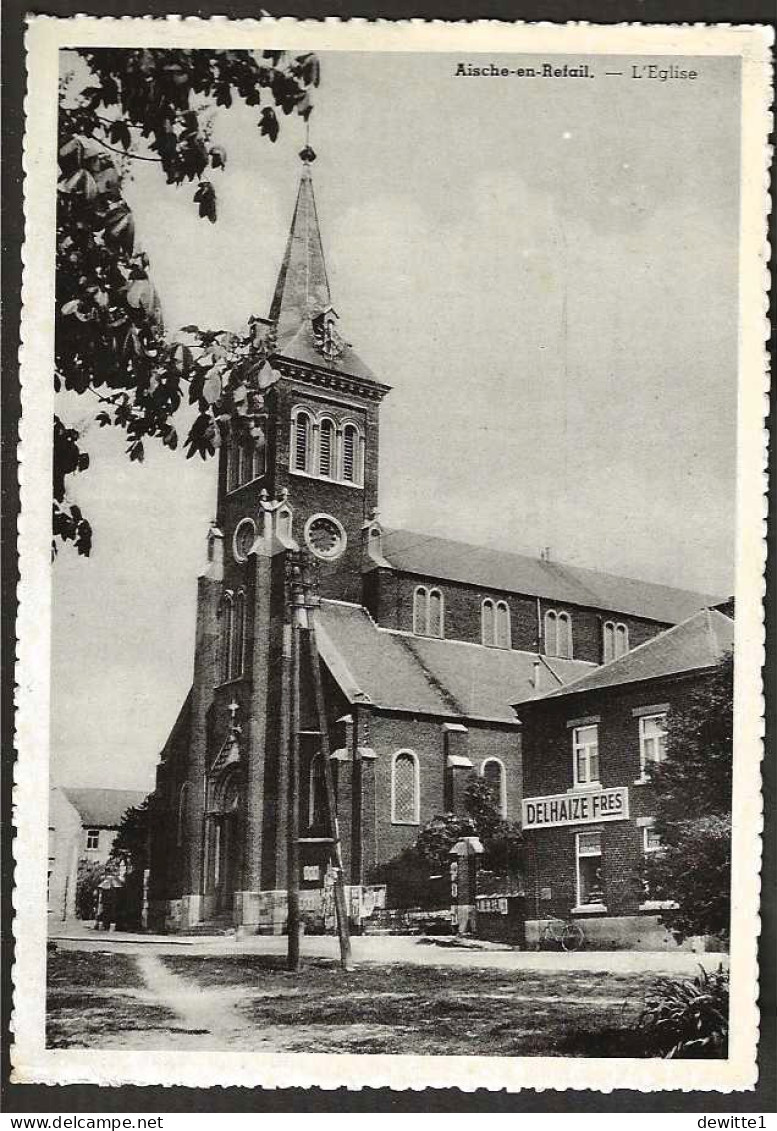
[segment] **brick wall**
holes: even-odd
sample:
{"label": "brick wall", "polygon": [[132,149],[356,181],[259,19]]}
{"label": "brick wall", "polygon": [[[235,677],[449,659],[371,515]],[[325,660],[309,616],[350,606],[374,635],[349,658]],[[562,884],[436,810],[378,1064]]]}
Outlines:
{"label": "brick wall", "polygon": [[[377,568],[365,577],[364,600],[374,617],[382,626],[413,632],[413,595],[419,585],[438,588],[443,593],[445,638],[481,643],[481,608],[484,599],[505,600],[510,610],[512,648],[524,651],[540,651],[540,625],[538,621],[538,602],[536,598],[487,589],[478,586]],[[540,599],[540,624],[549,609],[569,612],[572,622],[573,658],[602,663],[602,641],[603,625],[606,620],[615,620],[628,625],[630,648],[636,647],[665,629],[668,625],[630,616],[553,602]]]}
{"label": "brick wall", "polygon": [[[425,824],[436,815],[446,811],[446,762],[443,720],[373,713],[370,720],[370,744],[378,756],[374,764],[374,829],[371,843],[364,846],[364,864],[371,868],[377,863],[385,863],[414,841]],[[473,723],[468,726],[467,753],[473,764],[473,772],[478,772],[484,759],[497,756],[505,764],[508,819],[520,819],[521,783],[520,737],[515,729]],[[415,825],[393,824],[391,818],[391,787],[392,755],[399,749],[412,749],[418,757],[420,773],[420,802],[419,823]]]}
{"label": "brick wall", "polygon": [[[575,836],[578,832],[600,830],[602,839],[602,874],[607,912],[611,915],[634,915],[645,898],[639,878],[642,856],[642,831],[637,821],[654,816],[654,795],[650,785],[636,784],[640,776],[639,723],[632,710],[667,704],[670,709],[681,707],[702,676],[688,679],[653,681],[532,705],[522,709],[524,762],[524,792],[525,798],[565,793],[573,787],[572,734],[568,721],[598,716],[600,779],[603,787],[626,786],[629,791],[629,819],[624,821],[572,825],[526,832],[527,909],[531,917],[565,916],[576,902],[576,865]],[[550,889],[550,899],[543,898],[543,889]]]}

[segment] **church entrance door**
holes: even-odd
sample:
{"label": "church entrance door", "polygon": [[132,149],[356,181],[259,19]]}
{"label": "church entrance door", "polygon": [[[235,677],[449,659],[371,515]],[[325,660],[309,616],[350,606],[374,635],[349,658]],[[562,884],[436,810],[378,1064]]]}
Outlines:
{"label": "church entrance door", "polygon": [[238,850],[237,829],[237,813],[230,813],[216,818],[216,859],[215,863],[216,911],[218,915],[232,912],[237,868],[235,856]]}

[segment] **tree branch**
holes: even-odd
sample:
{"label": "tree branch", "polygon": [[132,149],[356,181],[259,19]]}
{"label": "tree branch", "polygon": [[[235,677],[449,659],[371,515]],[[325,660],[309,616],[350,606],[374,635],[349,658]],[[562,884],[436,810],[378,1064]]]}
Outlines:
{"label": "tree branch", "polygon": [[95,135],[94,140],[108,150],[133,160],[143,161],[161,164],[161,159],[132,153],[111,145]]}

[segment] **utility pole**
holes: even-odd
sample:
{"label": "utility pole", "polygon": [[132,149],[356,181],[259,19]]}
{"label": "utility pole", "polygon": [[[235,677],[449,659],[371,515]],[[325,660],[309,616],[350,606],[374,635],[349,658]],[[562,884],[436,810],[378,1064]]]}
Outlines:
{"label": "utility pole", "polygon": [[[289,707],[290,712],[287,841],[288,863],[288,946],[287,969],[297,972],[300,967],[300,906],[299,893],[301,857],[300,848],[301,844],[327,844],[334,872],[334,896],[341,964],[344,970],[352,970],[352,962],[340,837],[333,777],[330,757],[331,753],[326,707],[315,628],[314,611],[319,601],[312,592],[311,561],[301,553],[289,556],[287,571],[287,600],[290,611],[290,631],[291,669]],[[326,837],[300,837],[300,781],[301,739],[303,734],[317,736],[323,767],[329,830]],[[303,649],[310,665],[318,730],[301,730],[301,674]]]}
{"label": "utility pole", "polygon": [[289,703],[291,722],[289,729],[289,753],[287,831],[287,926],[288,940],[287,969],[296,973],[300,967],[300,906],[299,893],[300,871],[299,818],[300,773],[300,656],[301,619],[306,616],[302,573],[299,562],[293,560],[288,563],[287,576],[287,595],[288,599],[291,660],[291,673]]}

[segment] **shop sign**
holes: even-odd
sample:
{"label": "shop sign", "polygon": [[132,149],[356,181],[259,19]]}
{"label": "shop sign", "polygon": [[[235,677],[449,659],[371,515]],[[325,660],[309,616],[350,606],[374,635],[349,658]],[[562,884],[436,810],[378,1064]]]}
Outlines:
{"label": "shop sign", "polygon": [[592,791],[535,797],[523,800],[523,829],[527,829],[622,820],[629,818],[629,796],[627,787],[613,787]]}

